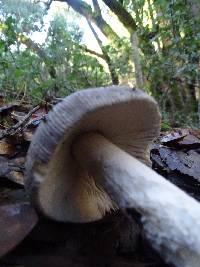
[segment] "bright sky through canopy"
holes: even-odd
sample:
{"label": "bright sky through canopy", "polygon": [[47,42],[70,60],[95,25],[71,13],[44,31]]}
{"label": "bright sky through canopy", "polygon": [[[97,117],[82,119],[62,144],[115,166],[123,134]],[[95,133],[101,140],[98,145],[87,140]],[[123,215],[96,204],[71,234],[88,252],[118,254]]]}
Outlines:
{"label": "bright sky through canopy", "polygon": [[[83,32],[83,38],[82,42],[89,48],[95,51],[100,52],[102,52],[101,51],[95,38],[85,18],[80,15],[79,15],[77,16],[76,17],[76,21],[75,21]],[[69,22],[73,22],[74,21],[74,17],[68,13],[66,9],[67,5],[66,3],[56,2],[58,1],[53,1],[49,10],[47,16],[45,16],[45,20],[46,28],[48,28],[49,21],[51,20],[54,14],[61,14],[65,16]],[[115,30],[120,37],[126,37],[128,36],[128,32],[118,20],[115,15],[111,14],[107,7],[100,1],[99,1],[104,10],[103,15],[105,20],[109,21],[109,23]],[[44,42],[46,36],[45,32],[36,32],[32,35],[32,39],[41,44],[42,43]],[[105,45],[107,42],[106,37],[93,25],[99,36]],[[92,1],[88,0],[84,2],[86,2],[92,6]]]}

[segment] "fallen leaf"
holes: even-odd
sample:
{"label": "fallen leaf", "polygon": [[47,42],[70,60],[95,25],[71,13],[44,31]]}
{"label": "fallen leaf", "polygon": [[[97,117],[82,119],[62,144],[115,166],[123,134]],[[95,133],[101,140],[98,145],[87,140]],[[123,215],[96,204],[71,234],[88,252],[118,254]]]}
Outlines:
{"label": "fallen leaf", "polygon": [[176,142],[180,140],[185,137],[188,133],[188,130],[182,129],[184,130],[179,129],[181,130],[176,130],[168,134],[161,138],[161,140],[160,140],[163,145],[168,145],[166,146],[172,145]]}
{"label": "fallen leaf", "polygon": [[11,156],[15,154],[15,147],[13,143],[11,142],[6,138],[1,140],[0,141],[0,155],[4,155]]}
{"label": "fallen leaf", "polygon": [[163,145],[170,147],[178,148],[181,149],[188,148],[193,149],[191,148],[196,148],[200,147],[200,131],[195,129],[175,129],[174,131],[168,134],[163,136],[160,140]]}
{"label": "fallen leaf", "polygon": [[24,176],[22,172],[16,171],[11,171],[8,176],[8,179],[19,185],[24,186]]}
{"label": "fallen leaf", "polygon": [[0,206],[0,227],[1,231],[0,238],[0,257],[4,255],[10,251],[25,238],[36,224],[38,221],[38,217],[35,211],[31,206],[29,203],[18,203],[16,204],[12,204],[8,205]]}
{"label": "fallen leaf", "polygon": [[11,181],[20,186],[23,186],[24,184],[24,177],[23,173],[24,165],[24,158],[22,157],[10,160],[5,157],[0,157],[0,180],[1,184],[5,184],[6,182],[5,180],[7,179]]}
{"label": "fallen leaf", "polygon": [[200,139],[195,136],[191,134],[187,134],[189,135],[186,135],[183,139],[178,141],[177,144],[182,148],[194,148],[192,147],[196,148],[200,147]]}

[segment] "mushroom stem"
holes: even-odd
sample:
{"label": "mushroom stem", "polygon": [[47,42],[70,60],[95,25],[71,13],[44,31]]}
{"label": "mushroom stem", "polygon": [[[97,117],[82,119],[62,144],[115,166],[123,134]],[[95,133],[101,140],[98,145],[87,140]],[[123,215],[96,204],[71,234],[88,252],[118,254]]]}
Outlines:
{"label": "mushroom stem", "polygon": [[103,187],[105,191],[109,193],[114,202],[121,208],[135,208],[142,216],[142,221],[145,233],[147,237],[152,243],[155,249],[164,257],[166,261],[171,262],[180,267],[200,267],[200,240],[199,236],[200,226],[200,204],[194,199],[135,158],[124,151],[109,141],[101,135],[96,133],[87,133],[76,139],[72,149],[75,157],[79,164],[91,174],[97,177],[96,183]]}

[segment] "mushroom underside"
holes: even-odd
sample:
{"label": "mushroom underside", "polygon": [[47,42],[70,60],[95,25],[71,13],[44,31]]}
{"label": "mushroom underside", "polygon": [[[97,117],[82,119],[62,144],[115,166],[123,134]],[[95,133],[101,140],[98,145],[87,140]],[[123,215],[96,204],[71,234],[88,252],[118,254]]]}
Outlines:
{"label": "mushroom underside", "polygon": [[[84,117],[79,120],[70,128],[69,127],[56,147],[47,164],[36,164],[34,168],[34,174],[35,180],[40,181],[40,185],[37,194],[37,200],[43,213],[52,218],[61,221],[84,222],[94,221],[102,218],[106,212],[117,209],[116,205],[107,192],[102,188],[101,183],[82,166],[75,158],[72,154],[72,146],[81,135],[88,132],[97,132],[104,136],[117,146],[146,164],[150,166],[149,153],[149,144],[158,133],[159,129],[159,122],[157,118],[157,110],[151,101],[142,106],[139,100],[138,102],[121,103],[121,104],[100,108],[95,111],[87,113]],[[147,115],[138,119],[138,115],[142,112]],[[123,177],[118,178],[123,180]],[[87,158],[89,155],[85,155]]]}

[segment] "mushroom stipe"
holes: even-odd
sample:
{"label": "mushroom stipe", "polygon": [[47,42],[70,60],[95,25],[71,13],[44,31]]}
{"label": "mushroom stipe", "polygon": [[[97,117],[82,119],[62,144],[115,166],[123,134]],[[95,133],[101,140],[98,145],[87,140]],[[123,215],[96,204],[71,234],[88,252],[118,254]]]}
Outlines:
{"label": "mushroom stipe", "polygon": [[125,87],[113,86],[109,87],[82,90],[67,97],[49,113],[46,123],[41,123],[34,137],[28,152],[26,167],[26,188],[37,210],[46,216],[57,221],[84,222],[99,220],[108,212],[118,208],[134,208],[141,213],[145,233],[157,250],[167,261],[172,262],[175,266],[186,267],[200,267],[200,238],[198,238],[200,227],[200,204],[195,200],[159,175],[150,168],[149,147],[154,138],[158,137],[160,126],[160,114],[155,100],[142,91]]}

